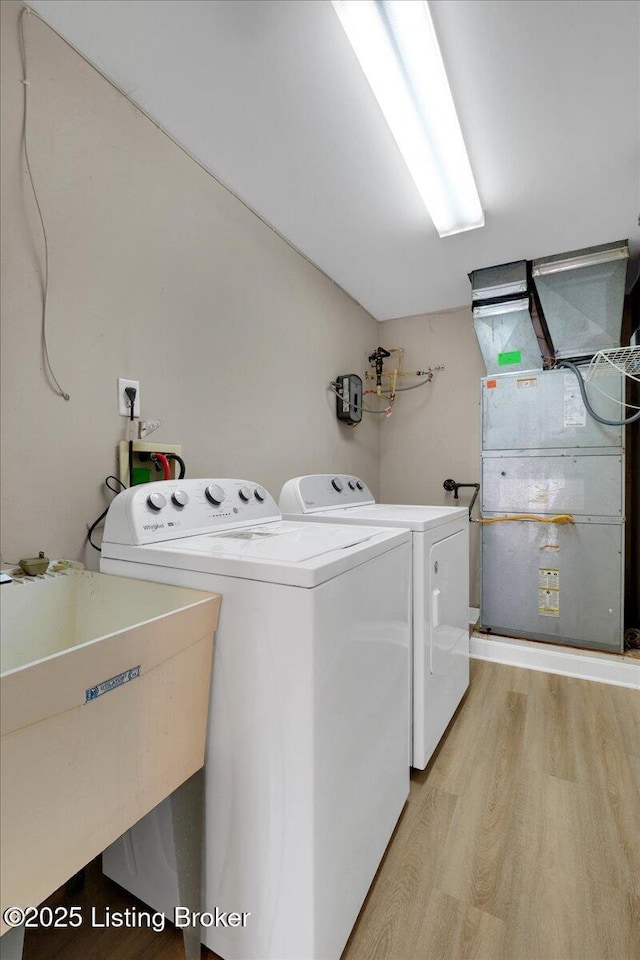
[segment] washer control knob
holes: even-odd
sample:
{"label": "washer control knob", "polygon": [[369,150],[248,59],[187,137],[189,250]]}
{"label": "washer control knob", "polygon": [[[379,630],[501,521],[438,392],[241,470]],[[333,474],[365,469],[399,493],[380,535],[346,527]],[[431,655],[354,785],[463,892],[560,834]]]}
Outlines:
{"label": "washer control knob", "polygon": [[256,499],[260,502],[264,502],[266,498],[267,494],[264,488],[260,487],[256,487],[254,491],[254,495]]}
{"label": "washer control knob", "polygon": [[355,490],[356,488],[356,484],[354,480],[350,479],[348,482],[348,485],[351,490]]}
{"label": "washer control knob", "polygon": [[164,495],[158,492],[155,492],[150,494],[147,498],[147,504],[152,510],[156,511],[160,511],[166,504],[166,499]]}
{"label": "washer control knob", "polygon": [[248,487],[244,486],[238,490],[240,499],[244,502],[248,502],[251,498],[251,491]]}
{"label": "washer control knob", "polygon": [[340,492],[343,490],[343,483],[339,478],[335,477],[330,481],[335,491]]}
{"label": "washer control knob", "polygon": [[178,507],[184,507],[189,501],[189,496],[184,490],[178,489],[173,492],[171,498],[174,505]]}
{"label": "washer control knob", "polygon": [[363,484],[360,480],[356,480],[356,485],[357,489],[361,491],[364,489],[364,485]]}
{"label": "washer control knob", "polygon": [[217,505],[221,504],[225,498],[225,491],[219,484],[210,484],[205,489],[205,494],[210,503]]}

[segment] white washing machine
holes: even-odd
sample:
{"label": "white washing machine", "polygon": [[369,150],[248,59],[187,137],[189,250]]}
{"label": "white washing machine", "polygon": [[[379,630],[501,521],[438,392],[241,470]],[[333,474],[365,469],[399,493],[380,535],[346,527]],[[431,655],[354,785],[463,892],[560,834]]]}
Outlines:
{"label": "white washing machine", "polygon": [[[283,521],[272,497],[257,484],[237,479],[164,481],[137,486],[119,494],[109,508],[102,547],[102,572],[220,592],[222,603],[215,648],[205,779],[204,911],[249,913],[243,925],[204,927],[201,941],[226,960],[338,960],[408,795],[409,781],[407,721],[410,668],[410,534],[402,530],[381,530],[378,526],[322,525]],[[170,835],[171,813],[165,801],[104,854],[104,872],[149,905],[173,918],[173,908],[180,903]]]}
{"label": "white washing machine", "polygon": [[420,505],[394,505],[377,503],[364,482],[353,476],[315,475],[295,478],[287,482],[281,492],[279,505],[284,518],[334,523],[375,524],[389,528],[409,528],[412,533],[413,572],[412,579],[413,604],[412,629],[412,766],[421,769],[425,768],[453,715],[469,684],[469,522],[467,509]]}

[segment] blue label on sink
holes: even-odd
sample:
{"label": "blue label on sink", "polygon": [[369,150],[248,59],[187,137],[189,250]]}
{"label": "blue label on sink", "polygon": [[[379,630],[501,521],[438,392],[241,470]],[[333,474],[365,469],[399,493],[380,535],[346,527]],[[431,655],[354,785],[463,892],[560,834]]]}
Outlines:
{"label": "blue label on sink", "polygon": [[123,672],[86,690],[86,698],[85,702],[89,702],[104,694],[108,693],[128,682],[137,678],[140,674],[140,665]]}

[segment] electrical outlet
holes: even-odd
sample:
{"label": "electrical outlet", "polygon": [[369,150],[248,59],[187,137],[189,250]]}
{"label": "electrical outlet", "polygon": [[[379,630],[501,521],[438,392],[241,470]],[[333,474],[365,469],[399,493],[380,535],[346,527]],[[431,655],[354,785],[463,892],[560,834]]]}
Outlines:
{"label": "electrical outlet", "polygon": [[134,402],[134,418],[140,418],[140,386],[139,381],[135,381],[127,379],[118,378],[118,407],[120,415],[130,417],[131,410],[130,405],[130,401],[125,391],[125,387],[133,387],[137,390]]}

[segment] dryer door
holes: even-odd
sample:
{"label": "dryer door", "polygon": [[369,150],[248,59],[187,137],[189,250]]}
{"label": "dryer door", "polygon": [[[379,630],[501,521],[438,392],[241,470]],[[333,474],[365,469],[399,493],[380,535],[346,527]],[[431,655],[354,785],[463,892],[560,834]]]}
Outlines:
{"label": "dryer door", "polygon": [[431,620],[430,673],[440,675],[446,675],[456,668],[452,659],[453,653],[463,634],[468,634],[468,581],[465,575],[467,568],[467,557],[464,531],[460,531],[432,545],[429,560],[429,587]]}
{"label": "dryer door", "polygon": [[465,517],[463,526],[434,543],[422,534],[414,534],[414,601],[414,712],[413,767],[424,769],[451,719],[468,685],[469,679],[468,588],[468,523]]}

